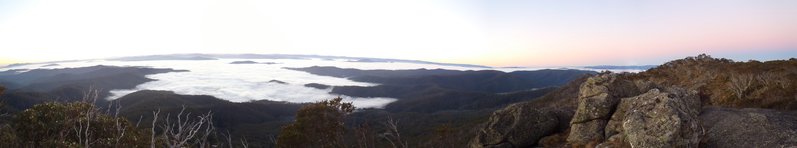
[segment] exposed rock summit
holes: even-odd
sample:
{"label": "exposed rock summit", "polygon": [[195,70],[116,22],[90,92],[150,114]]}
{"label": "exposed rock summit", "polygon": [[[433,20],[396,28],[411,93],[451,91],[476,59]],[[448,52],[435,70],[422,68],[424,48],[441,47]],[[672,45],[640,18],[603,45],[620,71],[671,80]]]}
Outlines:
{"label": "exposed rock summit", "polygon": [[579,93],[578,106],[571,122],[571,127],[569,136],[566,141],[579,145],[594,144],[604,140],[604,128],[611,116],[614,109],[619,102],[621,98],[632,96],[639,93],[634,83],[630,81],[618,78],[618,74],[602,74],[589,78],[581,85]]}
{"label": "exposed rock summit", "polygon": [[[551,147],[792,147],[797,146],[797,99],[797,91],[793,84],[797,84],[797,60],[736,62],[726,59],[716,59],[704,55],[669,62],[650,70],[635,74],[625,73],[619,74],[603,73],[592,76],[580,83],[564,86],[561,90],[577,89],[577,91],[555,91],[547,96],[562,96],[559,100],[545,97],[522,104],[538,104],[534,106],[528,105],[512,105],[502,110],[496,111],[479,134],[472,142],[471,147],[530,147],[534,146]],[[561,118],[563,113],[570,113],[569,118]],[[549,123],[560,124],[555,126]]]}
{"label": "exposed rock summit", "polygon": [[702,133],[702,129],[699,124],[698,115],[700,111],[700,103],[695,91],[688,91],[678,88],[671,88],[661,91],[658,89],[652,89],[645,93],[638,96],[623,99],[605,129],[608,140],[598,146],[615,147],[629,146],[634,147],[697,147]]}

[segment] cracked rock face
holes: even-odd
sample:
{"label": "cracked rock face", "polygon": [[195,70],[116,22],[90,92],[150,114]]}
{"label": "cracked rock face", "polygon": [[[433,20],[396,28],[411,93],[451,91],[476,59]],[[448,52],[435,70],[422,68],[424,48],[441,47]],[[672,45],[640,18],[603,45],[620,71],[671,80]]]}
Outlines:
{"label": "cracked rock face", "polygon": [[575,145],[579,145],[596,144],[604,140],[604,129],[616,106],[622,98],[640,94],[639,93],[635,83],[631,81],[620,79],[618,74],[611,74],[603,74],[589,78],[581,85],[579,94],[577,110],[571,121],[570,133],[567,139],[568,143]]}
{"label": "cracked rock face", "polygon": [[[702,129],[700,125],[698,116],[701,107],[699,99],[694,91],[690,92],[680,89],[671,89],[666,92],[661,92],[657,89],[652,89],[646,93],[629,99],[623,103],[628,103],[628,108],[624,111],[625,117],[617,121],[622,121],[623,134],[627,143],[632,147],[698,147],[702,133]],[[618,113],[624,112],[618,109]]]}
{"label": "cracked rock face", "polygon": [[554,132],[559,122],[555,114],[552,112],[531,107],[525,107],[521,104],[514,104],[496,112],[491,116],[486,125],[470,143],[470,147],[478,148],[487,147],[491,148],[508,147],[527,147],[534,146],[539,139]]}
{"label": "cracked rock face", "polygon": [[[538,108],[516,104],[495,112],[476,138],[471,141],[471,147],[532,147],[539,141],[546,146],[577,147],[776,147],[797,147],[797,111],[781,111],[765,109],[737,109],[717,107],[703,107],[700,97],[695,89],[684,89],[677,86],[668,86],[643,80],[631,81],[629,75],[604,73],[586,79],[578,88],[578,97],[570,96],[570,104],[577,104],[574,111],[572,106],[565,112],[557,111],[550,108]],[[556,118],[564,113],[571,116],[564,118]],[[567,94],[575,95],[574,90]]]}

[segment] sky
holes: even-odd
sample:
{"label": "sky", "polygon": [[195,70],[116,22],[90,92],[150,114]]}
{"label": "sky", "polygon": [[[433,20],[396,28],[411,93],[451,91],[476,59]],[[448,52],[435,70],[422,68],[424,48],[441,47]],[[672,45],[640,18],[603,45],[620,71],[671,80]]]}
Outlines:
{"label": "sky", "polygon": [[309,54],[406,59],[494,66],[560,66],[661,64],[670,60],[706,53],[718,57],[725,57],[740,61],[786,59],[797,56],[797,1],[791,0],[671,0],[663,1],[629,0],[596,1],[554,0],[301,0],[279,1],[250,0],[0,0],[0,64],[161,54],[188,53],[250,53]]}

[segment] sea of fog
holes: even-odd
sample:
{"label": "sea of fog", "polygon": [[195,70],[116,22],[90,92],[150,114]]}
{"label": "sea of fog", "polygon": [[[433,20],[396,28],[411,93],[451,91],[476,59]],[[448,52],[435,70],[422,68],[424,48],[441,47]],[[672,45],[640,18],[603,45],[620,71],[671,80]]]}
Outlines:
{"label": "sea of fog", "polygon": [[[254,100],[267,100],[293,102],[313,102],[340,96],[360,108],[380,108],[396,99],[392,98],[362,98],[330,94],[331,89],[319,89],[303,86],[309,83],[316,83],[334,86],[373,86],[379,84],[357,82],[342,78],[315,75],[300,71],[284,69],[286,67],[333,66],[343,68],[351,68],[367,70],[376,69],[398,70],[403,69],[418,69],[423,68],[432,69],[471,70],[496,70],[505,71],[528,70],[536,70],[541,68],[481,68],[450,66],[427,64],[379,62],[350,62],[345,60],[313,59],[221,59],[217,60],[170,60],[148,61],[119,61],[97,60],[31,64],[19,66],[0,68],[0,71],[15,69],[50,69],[83,67],[99,65],[120,66],[142,66],[156,68],[171,68],[179,70],[189,70],[189,72],[175,72],[147,75],[147,77],[156,80],[141,84],[132,89],[114,90],[110,91],[112,95],[108,99],[115,99],[140,90],[166,90],[185,95],[209,95],[234,102],[242,102]],[[235,61],[252,61],[262,63],[277,63],[275,64],[229,64]],[[286,82],[285,84],[272,82],[272,80]]]}

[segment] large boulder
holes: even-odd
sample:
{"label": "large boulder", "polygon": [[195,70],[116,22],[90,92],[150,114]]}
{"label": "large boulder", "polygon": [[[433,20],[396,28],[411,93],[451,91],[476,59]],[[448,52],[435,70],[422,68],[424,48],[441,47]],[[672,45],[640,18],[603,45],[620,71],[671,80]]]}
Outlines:
{"label": "large boulder", "polygon": [[634,82],[623,78],[619,74],[609,73],[604,73],[587,79],[581,86],[579,91],[578,106],[571,122],[570,133],[567,139],[568,143],[576,146],[583,145],[597,144],[604,140],[604,129],[616,106],[622,98],[638,95],[639,91]]}
{"label": "large boulder", "polygon": [[628,98],[624,98],[606,128],[606,136],[610,137],[605,144],[620,144],[627,145],[631,147],[698,147],[702,133],[702,129],[699,123],[698,113],[700,113],[701,103],[696,91],[687,91],[683,89],[675,88],[669,88],[663,92],[658,89],[651,89],[647,93],[637,96]]}
{"label": "large boulder", "polygon": [[708,147],[721,147],[732,148],[737,147],[741,148],[752,147],[792,147],[797,146],[797,113],[793,112],[782,112],[766,109],[755,109],[751,108],[741,109],[737,109],[713,107],[707,107],[700,115],[701,123],[705,129],[705,136],[701,142],[701,146]]}
{"label": "large boulder", "polygon": [[470,147],[478,148],[487,147],[495,148],[502,147],[527,147],[534,146],[539,139],[543,137],[551,134],[556,131],[559,120],[554,112],[542,109],[533,108],[522,104],[514,104],[493,113],[485,125],[478,134],[477,137],[470,142]]}

